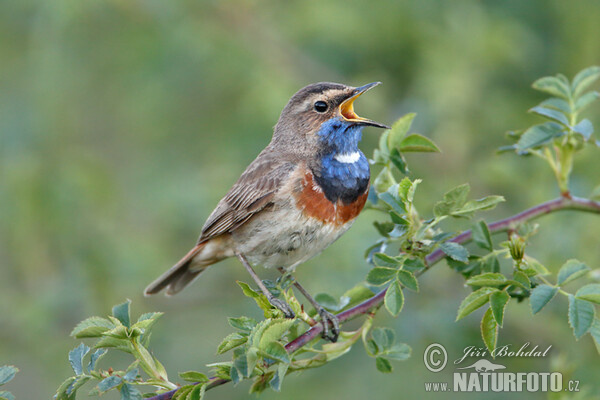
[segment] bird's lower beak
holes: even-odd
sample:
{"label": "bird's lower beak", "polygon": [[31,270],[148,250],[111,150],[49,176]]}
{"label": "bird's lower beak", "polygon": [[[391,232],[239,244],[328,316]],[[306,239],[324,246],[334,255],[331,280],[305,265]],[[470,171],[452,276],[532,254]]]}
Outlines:
{"label": "bird's lower beak", "polygon": [[391,129],[389,127],[383,124],[358,116],[354,111],[353,104],[356,99],[361,95],[370,89],[382,83],[380,82],[375,82],[359,87],[355,88],[350,97],[343,101],[340,105],[340,112],[343,119],[347,121],[355,123],[360,125],[371,126],[387,129]]}

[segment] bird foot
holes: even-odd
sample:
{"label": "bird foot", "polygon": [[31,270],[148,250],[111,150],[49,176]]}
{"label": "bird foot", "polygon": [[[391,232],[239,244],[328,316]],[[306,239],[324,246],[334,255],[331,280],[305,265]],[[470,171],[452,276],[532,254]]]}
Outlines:
{"label": "bird foot", "polygon": [[278,299],[274,297],[270,297],[269,300],[270,304],[277,308],[278,309],[283,312],[285,318],[291,318],[289,319],[295,318],[295,314],[290,307],[285,301]]}
{"label": "bird foot", "polygon": [[[340,332],[339,325],[339,319],[333,314],[327,311],[321,307],[318,311],[321,318],[321,322],[323,326],[322,336],[325,340],[329,340],[333,343],[337,342],[338,337]],[[329,328],[331,324],[331,329]]]}

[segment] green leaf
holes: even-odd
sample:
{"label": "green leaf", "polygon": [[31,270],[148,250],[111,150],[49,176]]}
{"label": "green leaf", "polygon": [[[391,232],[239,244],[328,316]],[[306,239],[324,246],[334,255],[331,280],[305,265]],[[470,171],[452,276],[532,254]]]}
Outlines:
{"label": "green leaf", "polygon": [[532,257],[525,255],[524,260],[526,264],[527,268],[523,272],[529,276],[533,276],[538,275],[545,276],[550,274],[549,270],[539,262],[539,261]]}
{"label": "green leaf", "polygon": [[403,308],[404,298],[402,291],[399,285],[398,281],[394,281],[388,288],[385,295],[384,300],[385,307],[389,311],[392,316],[397,316]]}
{"label": "green leaf", "polygon": [[82,343],[80,345],[69,352],[69,361],[76,375],[79,375],[83,374],[83,359],[85,355],[89,352],[90,348]]}
{"label": "green leaf", "polygon": [[400,118],[392,125],[391,129],[387,135],[387,149],[391,150],[394,149],[400,149],[402,143],[404,138],[408,132],[416,115],[415,113],[408,113]]}
{"label": "green leaf", "polygon": [[593,323],[589,331],[594,341],[594,343],[598,353],[600,354],[600,319],[596,318],[595,318]]}
{"label": "green leaf", "polygon": [[497,273],[500,269],[500,265],[497,257],[495,256],[488,256],[484,259],[482,267],[482,272],[492,272]]}
{"label": "green leaf", "polygon": [[163,314],[162,312],[148,312],[150,313],[145,313],[140,316],[137,321],[133,326],[133,328],[137,328],[141,329],[145,331],[149,331],[152,326]]}
{"label": "green leaf", "polygon": [[[273,320],[272,323],[267,326],[260,337],[258,344],[258,349],[264,350],[269,343],[275,342],[281,338],[290,328],[294,324],[295,320],[293,319],[280,319],[278,320]],[[256,338],[254,338],[254,343],[256,343]]]}
{"label": "green leaf", "polygon": [[378,349],[382,352],[384,352],[389,349],[394,345],[395,341],[395,333],[392,329],[385,327],[378,327],[373,330],[372,335],[373,339],[376,344]]}
{"label": "green leaf", "polygon": [[373,267],[369,272],[365,280],[370,284],[377,286],[382,285],[386,283],[395,278],[398,269],[383,267]]}
{"label": "green leaf", "polygon": [[400,153],[398,149],[392,149],[390,153],[389,158],[392,163],[401,173],[406,175],[408,172],[408,168],[406,164],[406,161],[403,155],[403,154]]}
{"label": "green leaf", "polygon": [[452,212],[461,208],[466,202],[470,189],[469,184],[463,184],[452,189],[444,194],[442,201],[438,202],[434,205],[434,216],[439,217],[451,214]]}
{"label": "green leaf", "polygon": [[581,135],[586,141],[589,140],[594,131],[594,129],[592,123],[587,119],[583,119],[583,120],[573,127],[573,131]]}
{"label": "green leaf", "polygon": [[71,400],[70,396],[67,395],[67,391],[71,386],[77,379],[77,378],[78,377],[74,376],[68,378],[61,384],[57,390],[55,397],[58,400]]}
{"label": "green leaf", "polygon": [[187,371],[185,372],[179,373],[179,376],[186,381],[190,382],[199,383],[204,383],[209,381],[208,377],[204,374],[196,371]]}
{"label": "green leaf", "polygon": [[249,285],[241,281],[237,281],[238,285],[242,288],[243,293],[248,297],[254,299],[258,306],[264,311],[271,311],[272,306],[265,295],[257,292],[251,289]]}
{"label": "green leaf", "polygon": [[475,243],[480,247],[487,250],[492,251],[493,249],[493,244],[488,226],[482,219],[473,225],[472,230],[472,236]]}
{"label": "green leaf", "polygon": [[205,384],[197,384],[199,385],[195,385],[193,389],[187,394],[185,400],[202,400],[204,397],[206,386]]}
{"label": "green leaf", "polygon": [[249,332],[257,325],[257,321],[254,319],[249,317],[243,316],[242,316],[238,318],[231,318],[233,317],[228,318],[229,325],[236,329]]}
{"label": "green leaf", "polygon": [[121,396],[121,400],[141,400],[144,398],[143,397],[140,391],[132,385],[128,383],[126,383],[121,387],[120,392]]}
{"label": "green leaf", "polygon": [[389,360],[383,357],[376,357],[376,366],[377,370],[384,373],[388,373],[392,372],[393,368]]}
{"label": "green leaf", "polygon": [[566,116],[561,112],[548,108],[540,106],[536,106],[529,110],[529,112],[535,113],[546,118],[556,121],[562,124],[567,127],[570,127],[569,122]]}
{"label": "green leaf", "polygon": [[498,336],[498,324],[495,319],[491,308],[488,308],[483,317],[480,325],[482,337],[485,344],[490,353],[496,348]]}
{"label": "green leaf", "polygon": [[261,348],[262,353],[263,353],[268,357],[279,362],[286,363],[290,362],[289,354],[285,348],[281,343],[277,342],[270,342],[265,346]]}
{"label": "green leaf", "polygon": [[531,289],[531,282],[528,276],[524,273],[520,271],[515,271],[513,275],[513,280],[521,286],[526,289],[529,290]]}
{"label": "green leaf", "polygon": [[99,382],[97,386],[99,391],[101,392],[105,392],[119,385],[124,381],[121,377],[114,375],[113,375],[104,379],[100,382]]}
{"label": "green leaf", "polygon": [[562,99],[557,98],[553,97],[543,101],[539,106],[556,109],[556,110],[560,111],[565,114],[570,114],[572,111],[568,102]]}
{"label": "green leaf", "polygon": [[217,354],[222,354],[226,352],[247,342],[248,337],[240,335],[240,334],[236,332],[232,333],[225,337],[218,347]]}
{"label": "green leaf", "polygon": [[587,284],[579,289],[574,296],[578,299],[589,301],[600,305],[600,284]]}
{"label": "green leaf", "polygon": [[538,286],[531,291],[530,300],[530,304],[533,315],[534,314],[538,313],[556,294],[559,288],[543,284]]}
{"label": "green leaf", "polygon": [[570,259],[561,267],[558,273],[557,285],[562,286],[585,275],[591,270],[588,266],[581,262],[575,259]]}
{"label": "green leaf", "polygon": [[454,260],[459,261],[464,263],[468,263],[469,253],[467,249],[458,243],[447,241],[439,244],[440,249],[448,256]]}
{"label": "green leaf", "polygon": [[506,278],[503,274],[499,273],[484,273],[477,275],[473,276],[465,282],[466,284],[472,286],[495,286],[502,285],[506,283]]}
{"label": "green leaf", "polygon": [[127,299],[124,303],[117,305],[113,307],[112,312],[113,316],[119,320],[123,325],[129,328],[130,326],[130,306],[131,300]]}
{"label": "green leaf", "polygon": [[489,299],[491,312],[495,320],[499,326],[503,326],[503,319],[505,308],[509,301],[510,297],[507,292],[503,291],[499,291],[491,294]]}
{"label": "green leaf", "polygon": [[560,79],[557,77],[546,76],[535,81],[532,85],[534,89],[545,92],[557,97],[565,99],[570,99],[570,88]]}
{"label": "green leaf", "polygon": [[318,293],[314,298],[317,302],[318,304],[327,309],[336,311],[340,308],[338,302],[339,301],[332,296],[326,293]]}
{"label": "green leaf", "polygon": [[457,317],[456,319],[457,321],[463,318],[487,303],[491,294],[498,291],[498,289],[489,287],[483,287],[469,294],[461,303],[459,307]]}
{"label": "green leaf", "polygon": [[592,303],[587,301],[578,299],[569,293],[569,309],[568,316],[570,325],[573,329],[574,336],[578,339],[586,333],[591,327],[595,317],[595,309]]}
{"label": "green leaf", "polygon": [[115,328],[115,325],[110,321],[108,319],[94,316],[86,319],[77,324],[70,334],[72,336],[76,338],[89,338],[100,337],[103,333],[107,331]]}
{"label": "green leaf", "polygon": [[412,350],[407,344],[403,343],[398,343],[393,345],[390,349],[385,352],[386,357],[395,360],[402,361],[410,358]]}
{"label": "green leaf", "polygon": [[596,100],[600,98],[600,94],[596,91],[591,91],[589,92],[584,94],[576,100],[575,105],[575,112],[580,112],[584,110],[587,106]]}
{"label": "green leaf", "polygon": [[16,373],[20,372],[18,368],[12,365],[5,365],[1,367],[0,368],[0,385],[3,385],[12,380],[16,374]]}
{"label": "green leaf", "polygon": [[575,98],[584,90],[588,87],[596,80],[600,77],[600,66],[591,66],[581,71],[574,77],[571,88]]}
{"label": "green leaf", "polygon": [[400,283],[405,287],[416,292],[420,291],[419,290],[419,287],[418,282],[414,275],[410,272],[405,270],[400,270],[397,274],[397,278]]}
{"label": "green leaf", "polygon": [[452,216],[463,216],[467,217],[471,215],[476,211],[493,209],[498,203],[506,201],[503,196],[498,196],[494,195],[492,196],[488,196],[484,198],[476,200],[471,200],[466,203],[462,208],[451,213]]}
{"label": "green leaf", "polygon": [[400,214],[404,214],[406,211],[402,200],[399,195],[399,184],[395,184],[390,186],[387,191],[378,195],[379,199],[390,206],[393,210]]}
{"label": "green leaf", "polygon": [[520,138],[516,145],[518,151],[522,152],[529,149],[538,147],[551,141],[551,140],[564,134],[563,128],[559,124],[551,122],[545,122],[547,123],[535,125],[526,130]]}
{"label": "green leaf", "polygon": [[279,364],[277,369],[274,374],[272,379],[269,381],[269,385],[276,391],[278,392],[281,390],[281,386],[285,376],[286,376],[288,368],[289,368],[289,364],[284,363],[280,363],[282,364]]}
{"label": "green leaf", "polygon": [[400,265],[401,261],[384,253],[375,253],[373,256],[374,264],[380,267],[396,267]]}
{"label": "green leaf", "polygon": [[139,374],[139,368],[134,368],[130,370],[123,376],[123,379],[128,382],[132,382],[136,380],[138,378]]}
{"label": "green leaf", "polygon": [[435,143],[426,137],[419,134],[414,133],[405,137],[401,142],[399,148],[400,152],[440,152],[439,148],[435,144]]}

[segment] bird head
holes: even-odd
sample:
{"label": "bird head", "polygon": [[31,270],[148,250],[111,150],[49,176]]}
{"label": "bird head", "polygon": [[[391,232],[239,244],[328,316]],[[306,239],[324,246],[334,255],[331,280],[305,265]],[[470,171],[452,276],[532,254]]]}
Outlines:
{"label": "bird head", "polygon": [[336,83],[322,82],[309,85],[295,93],[285,107],[276,126],[273,139],[277,143],[284,143],[297,149],[311,147],[327,141],[346,141],[345,132],[356,135],[365,126],[370,126],[389,129],[386,125],[358,116],[354,110],[354,103],[357,98],[370,89],[380,84],[380,82],[375,82],[359,87],[354,87]]}

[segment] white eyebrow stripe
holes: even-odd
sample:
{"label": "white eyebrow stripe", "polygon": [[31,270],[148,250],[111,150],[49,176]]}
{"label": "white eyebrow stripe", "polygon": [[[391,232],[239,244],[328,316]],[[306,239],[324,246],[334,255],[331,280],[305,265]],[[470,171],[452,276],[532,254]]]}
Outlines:
{"label": "white eyebrow stripe", "polygon": [[334,159],[339,162],[349,164],[354,163],[358,161],[360,157],[360,154],[357,150],[356,152],[350,153],[339,153],[334,156]]}

